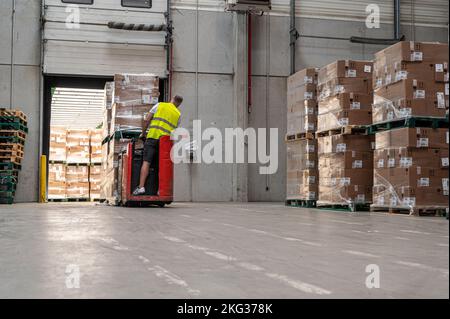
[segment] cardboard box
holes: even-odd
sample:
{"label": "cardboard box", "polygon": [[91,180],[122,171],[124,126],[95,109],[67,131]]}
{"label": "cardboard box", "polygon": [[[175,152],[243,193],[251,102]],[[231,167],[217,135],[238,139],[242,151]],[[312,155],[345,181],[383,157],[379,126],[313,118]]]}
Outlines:
{"label": "cardboard box", "polygon": [[448,129],[442,128],[435,129],[431,128],[400,128],[391,130],[379,132],[375,133],[375,149],[382,149],[396,147],[405,147],[428,148],[441,148],[443,149],[448,148],[449,134]]}
{"label": "cardboard box", "polygon": [[317,120],[318,124],[317,131],[321,132],[346,126],[351,125],[361,126],[368,125],[372,124],[372,111],[364,110],[343,110],[341,111],[332,111],[320,114],[318,116]]}
{"label": "cardboard box", "polygon": [[400,62],[404,61],[420,63],[421,62],[440,63],[448,60],[448,43],[424,42],[403,41],[395,44],[387,48],[375,53],[375,65],[390,64],[387,62]]}
{"label": "cardboard box", "polygon": [[111,122],[110,135],[117,131],[121,129],[129,130],[130,129],[142,129],[143,122],[144,118],[150,111],[152,106],[145,105],[121,106],[118,104],[114,104],[112,110],[112,118]]}
{"label": "cardboard box", "polygon": [[315,132],[317,128],[317,100],[303,100],[305,101],[288,106],[287,115],[287,135],[292,135],[298,133]]}
{"label": "cardboard box", "polygon": [[287,199],[317,200],[318,190],[318,171],[315,169],[309,169],[305,170],[293,170],[287,172]]}
{"label": "cardboard box", "polygon": [[[425,192],[422,188],[411,187],[405,186],[392,188],[388,188],[382,185],[377,186],[374,186],[373,193],[373,204],[376,206],[397,208],[433,207],[447,207],[449,198],[448,196],[448,192],[444,191],[442,187],[434,188],[429,187]],[[447,180],[447,186],[448,184],[448,178]]]}
{"label": "cardboard box", "polygon": [[331,111],[354,110],[367,110],[371,111],[373,102],[373,94],[344,93],[341,93],[323,100],[319,101],[318,106],[318,114],[323,114]]}
{"label": "cardboard box", "polygon": [[66,167],[66,182],[75,183],[82,183],[89,182],[89,166],[85,165],[76,166],[68,165]]}
{"label": "cardboard box", "polygon": [[373,167],[373,152],[346,151],[341,153],[333,153],[321,154],[319,157],[319,162],[318,167],[320,172],[329,170],[333,168],[346,169],[355,169],[353,170],[367,169],[371,170]]}
{"label": "cardboard box", "polygon": [[316,68],[307,68],[302,70],[301,70],[292,75],[288,77],[287,82],[287,87],[288,91],[293,90],[306,84],[317,84],[317,75],[318,69]]}
{"label": "cardboard box", "polygon": [[67,130],[63,127],[55,126],[51,126],[50,131],[50,138],[49,161],[66,161],[66,152],[67,134]]}
{"label": "cardboard box", "polygon": [[66,194],[66,184],[65,182],[51,181],[49,178],[48,187],[48,199],[64,199],[67,197]]}
{"label": "cardboard box", "polygon": [[373,63],[370,61],[341,60],[339,60],[320,68],[318,75],[318,83],[321,84],[325,83],[335,78],[372,78]]}
{"label": "cardboard box", "polygon": [[318,137],[318,154],[333,153],[337,153],[349,151],[371,152],[374,147],[374,137],[371,135],[357,135],[341,134],[339,135],[335,135]]}
{"label": "cardboard box", "polygon": [[67,197],[70,198],[89,198],[89,182],[69,182],[69,180],[66,184],[66,189]]}
{"label": "cardboard box", "polygon": [[374,151],[374,168],[409,168],[413,166],[416,166],[432,168],[449,168],[449,153],[448,149],[425,148],[403,147],[399,147],[397,148],[379,149]]}
{"label": "cardboard box", "polygon": [[152,74],[115,74],[114,79],[114,92],[113,103],[114,103],[122,107],[128,107],[142,105],[153,105],[158,103],[159,93],[159,78]]}
{"label": "cardboard box", "polygon": [[318,100],[321,101],[342,93],[368,94],[372,94],[372,79],[360,78],[335,78],[331,80],[322,84],[319,84],[317,88],[318,94]]}

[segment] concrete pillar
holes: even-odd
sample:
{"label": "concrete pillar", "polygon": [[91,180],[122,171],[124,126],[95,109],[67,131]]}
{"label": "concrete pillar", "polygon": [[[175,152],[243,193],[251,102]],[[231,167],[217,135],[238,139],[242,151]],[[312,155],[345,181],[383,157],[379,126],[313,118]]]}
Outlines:
{"label": "concrete pillar", "polygon": [[[247,84],[248,78],[247,37],[247,17],[245,13],[234,13],[234,38],[235,42],[234,53],[233,100],[233,126],[242,128],[244,131],[248,125]],[[244,163],[240,164],[233,164],[233,176],[232,180],[233,190],[233,201],[244,202],[248,202],[248,165]],[[245,149],[245,155],[247,152],[248,148],[246,144]]]}

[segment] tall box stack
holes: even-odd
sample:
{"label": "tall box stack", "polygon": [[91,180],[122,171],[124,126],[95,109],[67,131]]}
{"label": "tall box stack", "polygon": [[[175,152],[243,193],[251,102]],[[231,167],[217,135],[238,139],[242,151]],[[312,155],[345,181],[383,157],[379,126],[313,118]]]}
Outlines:
{"label": "tall box stack", "polygon": [[[152,74],[116,74],[114,77],[114,89],[110,131],[110,140],[107,147],[103,146],[102,152],[104,157],[106,154],[107,161],[105,164],[105,169],[101,183],[101,197],[104,197],[109,203],[113,204],[117,203],[118,197],[118,165],[117,161],[120,152],[127,146],[131,139],[123,136],[130,132],[140,132],[141,131],[144,118],[150,110],[152,106],[158,103],[159,95],[159,78]],[[142,145],[137,145],[137,147],[142,147]]]}
{"label": "tall box stack", "polygon": [[102,130],[102,134],[103,138],[105,138],[110,135],[111,122],[112,116],[112,108],[114,93],[114,82],[106,82],[105,85],[104,102],[103,113]]}
{"label": "tall box stack", "polygon": [[67,163],[80,164],[90,164],[90,134],[89,129],[67,129],[66,146],[66,159]]}
{"label": "tall box stack", "polygon": [[372,202],[373,159],[374,137],[367,135],[366,126],[371,124],[372,119],[371,108],[373,95],[372,90],[372,62],[366,61],[339,60],[320,69],[318,75],[318,129],[316,134],[318,142],[318,164],[319,174],[318,197],[317,206],[343,206],[354,210],[357,205],[366,205]]}
{"label": "tall box stack", "polygon": [[65,127],[51,126],[50,131],[50,142],[49,157],[49,161],[54,162],[61,162],[61,163],[66,161],[66,157],[67,131]]}
{"label": "tall box stack", "polygon": [[67,194],[66,193],[66,168],[65,164],[59,163],[49,163],[48,168],[48,199],[65,199]]}
{"label": "tall box stack", "polygon": [[400,42],[375,54],[373,122],[373,128],[376,138],[376,148],[374,156],[374,180],[372,209],[400,213],[406,213],[418,215],[444,212],[448,207],[448,161],[448,141],[448,106],[449,101],[448,82],[448,44],[435,43]]}
{"label": "tall box stack", "polygon": [[287,81],[288,94],[287,99],[287,133],[286,137],[287,159],[287,175],[286,204],[298,203],[304,206],[315,206],[315,201],[317,198],[318,185],[317,154],[317,142],[314,135],[317,128],[317,69],[313,68],[307,68],[296,73],[290,76]]}
{"label": "tall box stack", "polygon": [[90,130],[90,163],[93,164],[101,164],[102,158],[102,130],[100,129],[93,129],[95,130]]}
{"label": "tall box stack", "polygon": [[89,196],[91,200],[101,199],[100,198],[100,194],[101,172],[101,166],[99,165],[91,165],[89,168]]}
{"label": "tall box stack", "polygon": [[66,188],[67,198],[74,199],[89,199],[89,165],[67,165],[66,170]]}

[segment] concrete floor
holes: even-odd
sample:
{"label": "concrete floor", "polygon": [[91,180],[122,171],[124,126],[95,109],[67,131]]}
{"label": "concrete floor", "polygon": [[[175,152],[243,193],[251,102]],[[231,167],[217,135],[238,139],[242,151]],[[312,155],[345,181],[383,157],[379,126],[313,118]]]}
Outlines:
{"label": "concrete floor", "polygon": [[[349,213],[285,207],[280,203],[176,203],[167,208],[122,208],[91,204],[66,203],[62,204],[17,204],[12,206],[0,205],[0,298],[449,298],[449,222],[444,218],[424,218],[376,213]],[[367,265],[379,266],[380,288],[366,288]],[[79,271],[79,289],[75,278]]]}

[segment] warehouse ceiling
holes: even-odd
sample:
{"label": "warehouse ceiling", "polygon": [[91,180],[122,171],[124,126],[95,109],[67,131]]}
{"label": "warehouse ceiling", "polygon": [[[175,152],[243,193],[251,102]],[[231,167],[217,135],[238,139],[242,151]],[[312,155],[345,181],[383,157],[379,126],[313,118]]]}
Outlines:
{"label": "warehouse ceiling", "polygon": [[104,94],[104,90],[85,89],[65,88],[57,88],[54,91],[52,96],[51,111],[51,125],[57,125],[64,126],[68,128],[95,128],[102,123],[103,116]]}

